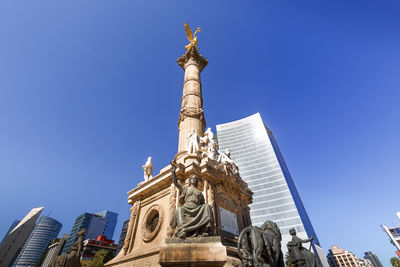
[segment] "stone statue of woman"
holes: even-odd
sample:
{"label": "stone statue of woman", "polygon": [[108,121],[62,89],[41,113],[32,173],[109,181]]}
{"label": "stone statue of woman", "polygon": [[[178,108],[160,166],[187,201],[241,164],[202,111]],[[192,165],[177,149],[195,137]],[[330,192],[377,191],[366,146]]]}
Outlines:
{"label": "stone statue of woman", "polygon": [[191,175],[189,178],[189,186],[185,186],[179,183],[176,176],[176,166],[172,162],[172,176],[173,182],[180,192],[180,199],[179,197],[180,206],[175,211],[171,221],[170,225],[174,230],[174,236],[183,239],[187,237],[208,236],[212,234],[212,223],[213,219],[212,210],[209,204],[205,203],[204,197],[201,191],[197,189],[199,178],[195,175]]}

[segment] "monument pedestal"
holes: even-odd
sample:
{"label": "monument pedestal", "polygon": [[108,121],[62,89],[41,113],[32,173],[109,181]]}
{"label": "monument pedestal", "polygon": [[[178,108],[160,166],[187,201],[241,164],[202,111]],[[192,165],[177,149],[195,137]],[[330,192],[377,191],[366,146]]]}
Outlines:
{"label": "monument pedestal", "polygon": [[227,257],[226,247],[222,245],[220,237],[216,236],[212,237],[199,237],[182,239],[178,238],[167,238],[165,241],[166,245],[160,249],[159,262],[161,266],[166,267],[176,266],[187,267],[201,267],[205,266],[212,267],[222,267],[226,263]]}

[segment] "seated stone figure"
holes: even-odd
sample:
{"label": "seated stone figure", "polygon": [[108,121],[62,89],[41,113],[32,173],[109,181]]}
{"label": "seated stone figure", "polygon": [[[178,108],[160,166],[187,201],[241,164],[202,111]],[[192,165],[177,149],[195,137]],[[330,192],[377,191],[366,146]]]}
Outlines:
{"label": "seated stone figure", "polygon": [[170,225],[174,230],[174,236],[182,238],[201,236],[208,236],[212,234],[212,224],[213,218],[211,206],[206,203],[202,191],[197,189],[198,181],[198,177],[192,174],[189,179],[189,186],[182,185],[177,181],[176,174],[176,168],[172,163],[172,174],[173,182],[180,192],[180,206],[176,209]]}
{"label": "seated stone figure", "polygon": [[302,243],[312,242],[313,238],[307,239],[304,240],[298,237],[297,238],[296,232],[294,228],[293,228],[289,230],[290,235],[292,235],[292,240],[287,243],[287,246],[289,254],[291,261],[295,267],[303,266],[306,267],[322,267],[322,265],[319,259],[316,255],[302,246]]}

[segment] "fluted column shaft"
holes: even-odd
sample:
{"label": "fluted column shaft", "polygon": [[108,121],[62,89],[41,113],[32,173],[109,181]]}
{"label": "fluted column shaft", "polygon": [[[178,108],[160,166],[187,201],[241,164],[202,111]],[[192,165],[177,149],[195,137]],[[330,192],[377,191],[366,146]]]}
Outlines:
{"label": "fluted column shaft", "polygon": [[179,135],[178,154],[182,154],[186,151],[187,137],[194,129],[199,136],[203,136],[204,130],[206,123],[204,117],[203,108],[202,89],[200,77],[200,73],[207,64],[208,61],[200,55],[193,46],[185,55],[178,59],[178,64],[182,67],[185,72],[183,87],[183,93],[181,101],[181,109],[178,123],[179,131]]}

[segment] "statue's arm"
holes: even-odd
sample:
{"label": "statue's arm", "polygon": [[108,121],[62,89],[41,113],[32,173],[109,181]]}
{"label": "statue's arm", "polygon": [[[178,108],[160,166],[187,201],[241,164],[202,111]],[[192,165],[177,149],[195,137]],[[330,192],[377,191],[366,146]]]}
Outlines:
{"label": "statue's arm", "polygon": [[176,166],[172,164],[171,163],[172,167],[172,179],[175,186],[181,191],[183,190],[183,186],[178,182],[176,175]]}
{"label": "statue's arm", "polygon": [[300,239],[301,241],[299,242],[304,243],[312,242],[314,238],[313,235],[311,238],[307,239]]}

